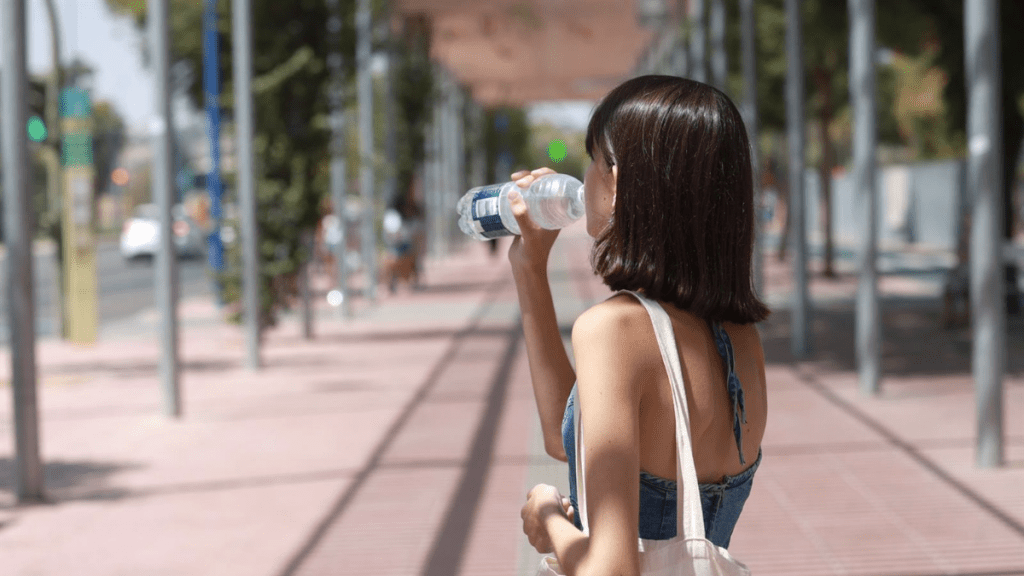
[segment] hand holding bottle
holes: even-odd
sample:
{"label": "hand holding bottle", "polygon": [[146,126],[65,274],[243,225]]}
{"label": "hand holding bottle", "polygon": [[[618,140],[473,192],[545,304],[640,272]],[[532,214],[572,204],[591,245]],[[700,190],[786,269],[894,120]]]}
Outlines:
{"label": "hand holding bottle", "polygon": [[[533,272],[546,272],[549,254],[560,230],[556,229],[552,230],[542,228],[534,222],[529,213],[529,209],[520,192],[515,190],[508,195],[512,211],[521,233],[515,237],[509,249],[509,259],[515,274],[524,271]],[[512,179],[520,190],[526,190],[538,179],[544,176],[558,174],[547,166],[531,171],[521,171],[511,174]]]}
{"label": "hand holding bottle", "polygon": [[[569,175],[555,173],[549,169],[539,169],[521,178],[528,186],[519,190],[530,209],[532,221],[542,228],[558,229],[568,225],[584,215],[584,202],[583,183]],[[517,189],[517,183],[511,182],[477,187],[470,190],[457,202],[456,210],[459,215],[459,227],[465,234],[480,240],[520,234],[519,226],[510,209],[508,193]]]}

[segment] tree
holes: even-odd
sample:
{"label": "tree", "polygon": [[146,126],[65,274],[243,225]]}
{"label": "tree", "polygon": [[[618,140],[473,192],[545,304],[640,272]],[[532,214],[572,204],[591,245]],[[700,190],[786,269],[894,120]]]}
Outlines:
{"label": "tree", "polygon": [[[328,191],[329,139],[327,88],[330,75],[325,61],[332,48],[327,44],[327,9],[324,0],[296,0],[289,2],[254,0],[252,4],[255,129],[256,185],[261,281],[261,326],[274,325],[279,309],[289,307],[297,294],[295,279],[299,268],[309,257],[301,238],[314,230],[320,217],[319,208]],[[192,0],[171,0],[170,22],[172,60],[188,60],[196,71],[202,69],[202,31],[203,2]],[[399,179],[411,180],[411,164],[422,160],[422,140],[410,118],[420,120],[429,113],[431,92],[420,75],[397,84],[401,114],[408,137],[399,140],[410,145],[400,166]],[[221,102],[226,119],[234,114],[230,0],[218,0],[219,70],[223,80]],[[355,53],[354,2],[340,2],[342,26],[339,34],[348,104],[352,105]],[[240,301],[240,251],[229,249],[223,299],[227,303]],[[132,16],[140,28],[145,26],[146,3],[135,0],[105,0],[114,11]],[[402,51],[401,62],[417,62],[414,48],[398,43],[397,50]],[[202,85],[195,83],[188,94],[198,107],[203,103]],[[231,202],[233,174],[224,174],[228,189],[225,200]],[[374,11],[379,14],[384,2],[376,0]],[[422,42],[413,44],[415,48],[422,48]]]}
{"label": "tree", "polygon": [[125,142],[125,125],[123,120],[112,105],[106,101],[99,101],[93,107],[93,156],[95,173],[94,182],[94,193],[98,196],[106,189],[110,182],[110,177]]}
{"label": "tree", "polygon": [[[844,131],[836,122],[844,118],[848,125],[848,36],[847,9],[845,0],[806,0],[801,2],[806,114],[809,128],[813,127],[815,134],[807,151],[811,161],[817,164],[821,186],[821,218],[824,234],[824,257],[823,276],[834,277],[831,176],[841,159],[837,157],[836,134]],[[766,133],[784,134],[786,125],[784,97],[787,65],[785,38],[787,24],[783,0],[763,0],[755,3],[755,21],[757,25],[758,105],[762,130]],[[738,18],[733,18],[728,31],[728,47],[734,55],[739,55],[740,33]],[[895,122],[884,106],[879,106],[882,129],[879,135],[884,139],[893,137]],[[879,93],[883,102],[891,99],[891,80],[883,74],[879,82]],[[763,156],[763,165],[773,170],[786,164],[777,153]],[[742,74],[736,66],[729,83],[735,93],[739,93],[743,82]],[[779,257],[784,258],[786,243],[784,238],[779,247]],[[786,229],[788,233],[790,212],[787,208]],[[775,151],[785,150],[783,146],[774,146]],[[737,63],[740,58],[734,57],[729,60]],[[731,10],[739,10],[734,2]],[[774,173],[773,178],[784,180]],[[787,175],[786,181],[796,176]]]}
{"label": "tree", "polygon": [[[949,123],[937,128],[950,131],[942,137],[965,141],[967,97],[964,49],[964,8],[962,0],[907,0],[903,2],[880,3],[879,8],[879,39],[886,44],[910,53],[938,49],[933,62],[944,71],[947,79],[943,92]],[[1001,93],[1001,107],[1003,138],[1003,169],[1004,233],[1007,240],[1012,240],[1016,219],[1013,197],[1017,174],[1017,162],[1024,137],[1024,110],[1021,103],[1024,98],[1024,31],[1024,2],[1017,0],[1001,0],[999,6]],[[1020,295],[1016,282],[1018,271],[1014,264],[1008,263],[1005,268],[1008,312],[1019,313]],[[920,23],[911,30],[906,29],[906,22]]]}

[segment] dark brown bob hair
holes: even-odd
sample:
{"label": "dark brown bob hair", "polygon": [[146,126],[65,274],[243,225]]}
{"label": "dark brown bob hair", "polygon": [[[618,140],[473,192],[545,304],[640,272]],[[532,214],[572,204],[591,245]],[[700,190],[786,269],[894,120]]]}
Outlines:
{"label": "dark brown bob hair", "polygon": [[592,159],[596,148],[608,164],[599,168],[606,171],[618,166],[617,194],[611,222],[597,237],[592,255],[593,269],[612,290],[639,290],[650,298],[672,304],[707,320],[748,324],[764,320],[771,312],[757,297],[752,282],[754,219],[752,169],[749,142],[740,113],[724,93],[708,85],[680,77],[649,75],[631,79],[612,90],[595,109],[587,130],[586,149]]}

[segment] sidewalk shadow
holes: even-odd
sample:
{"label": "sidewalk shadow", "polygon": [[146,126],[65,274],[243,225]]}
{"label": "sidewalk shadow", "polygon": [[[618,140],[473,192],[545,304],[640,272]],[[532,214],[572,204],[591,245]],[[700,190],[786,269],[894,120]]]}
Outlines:
{"label": "sidewalk shadow", "polygon": [[485,291],[490,286],[490,282],[472,282],[450,283],[436,283],[424,282],[414,289],[417,294],[455,294],[469,292]]}
{"label": "sidewalk shadow", "polygon": [[[129,496],[130,492],[126,489],[107,486],[106,482],[109,477],[121,471],[140,468],[140,464],[86,461],[58,461],[48,461],[43,464],[45,503],[57,503],[70,500],[97,499],[119,499]],[[14,481],[15,471],[13,458],[0,456],[0,502],[14,502]],[[0,508],[8,507],[0,504]]]}
{"label": "sidewalk shadow", "polygon": [[[887,297],[881,303],[882,341],[882,370],[885,375],[911,377],[916,376],[971,375],[972,337],[970,327],[944,328],[941,323],[939,303],[929,298]],[[858,369],[856,354],[856,309],[851,302],[812,308],[810,312],[810,356],[804,360],[816,363],[831,371],[855,373]],[[791,313],[787,310],[774,311],[762,327],[762,342],[768,364],[791,363],[797,361],[791,350]],[[1007,324],[1007,374],[1024,375],[1024,322],[1017,318]]]}
{"label": "sidewalk shadow", "polygon": [[[489,384],[486,406],[479,422],[467,460],[463,464],[463,472],[456,491],[457,499],[451,501],[435,537],[421,573],[425,576],[447,576],[458,573],[481,499],[497,437],[497,423],[505,401],[513,363],[519,348],[522,336],[519,325],[501,330],[506,339],[505,349]],[[299,573],[308,558],[324,543],[332,526],[341,519],[361,488],[376,470],[386,466],[383,458],[391,445],[402,432],[414,413],[427,399],[448,366],[457,360],[464,343],[478,336],[481,330],[489,330],[480,326],[502,283],[492,283],[488,288],[486,301],[479,307],[468,325],[457,332],[444,355],[438,360],[416,392],[385,433],[366,464],[357,474],[303,544],[279,572],[280,576],[293,576]]]}
{"label": "sidewalk shadow", "polygon": [[[419,330],[368,332],[354,333],[317,335],[315,340],[320,343],[356,343],[379,342],[391,342],[417,340],[441,340],[455,337],[461,332],[461,328],[427,328]],[[507,335],[507,328],[479,328],[474,331],[474,335],[488,337],[497,337]],[[307,342],[300,336],[288,338],[294,342]]]}
{"label": "sidewalk shadow", "polygon": [[[113,376],[118,379],[128,379],[155,378],[158,373],[158,363],[153,360],[113,360],[107,361],[100,360],[88,362],[69,362],[47,365],[45,369],[45,376],[68,374],[81,375],[87,373],[97,373]],[[185,371],[224,371],[241,366],[241,361],[235,359],[205,358],[196,360],[181,359],[178,368]]]}

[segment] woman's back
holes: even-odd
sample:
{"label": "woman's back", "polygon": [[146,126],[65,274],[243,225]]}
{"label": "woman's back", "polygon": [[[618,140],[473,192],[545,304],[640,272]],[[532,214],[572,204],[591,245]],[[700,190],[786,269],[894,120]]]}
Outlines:
{"label": "woman's back", "polygon": [[[629,350],[628,361],[642,367],[634,377],[638,391],[638,458],[640,481],[638,529],[641,539],[666,540],[676,536],[677,475],[674,407],[668,371],[659,346],[675,346],[687,401],[695,467],[698,476],[707,538],[726,548],[749,493],[760,461],[760,444],[765,429],[766,411],[763,360],[759,336],[753,325],[713,325],[670,305],[647,300],[652,315],[664,315],[668,330],[655,328],[657,321],[639,300],[642,295],[623,293],[597,305],[587,313],[615,317],[631,328],[616,331],[614,348]],[[562,443],[569,463],[570,501],[578,506],[578,486],[575,471],[575,418],[580,417],[571,393],[562,422]],[[728,368],[733,365],[731,386]],[[741,378],[745,377],[752,383],[748,386]],[[582,530],[578,517],[575,523]]]}
{"label": "woman's back", "polygon": [[[701,483],[717,483],[725,476],[734,476],[751,466],[756,458],[765,430],[767,407],[765,388],[764,358],[759,336],[754,325],[723,324],[733,347],[735,371],[743,390],[746,424],[741,423],[744,460],[741,464],[733,428],[734,408],[726,383],[727,373],[710,327],[707,322],[669,304],[660,303],[671,319],[682,368],[682,374],[688,400],[696,470]],[[661,359],[653,327],[647,339],[634,344],[636,352],[651,356],[652,371],[642,390],[640,416],[640,471],[665,479],[676,480],[675,420],[671,390]],[[601,305],[608,306],[624,306],[647,322],[647,313],[636,299],[620,294]]]}

